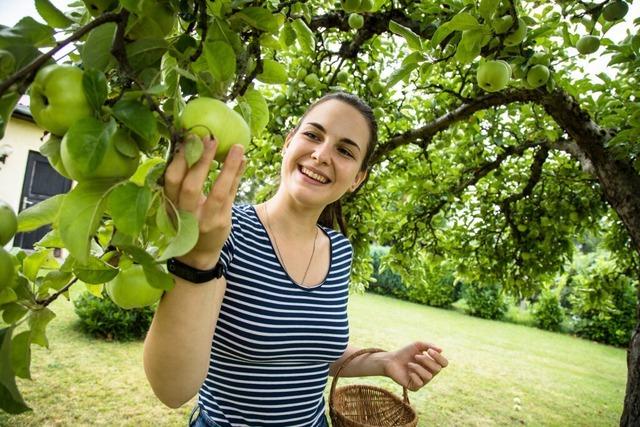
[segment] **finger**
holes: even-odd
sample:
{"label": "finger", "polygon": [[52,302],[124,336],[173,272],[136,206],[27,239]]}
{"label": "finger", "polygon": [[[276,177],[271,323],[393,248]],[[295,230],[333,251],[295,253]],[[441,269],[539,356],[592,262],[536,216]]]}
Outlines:
{"label": "finger", "polygon": [[205,209],[210,210],[222,207],[227,204],[227,199],[233,199],[233,197],[229,197],[232,187],[241,168],[243,157],[243,153],[244,147],[240,145],[234,145],[230,150],[224,162],[223,167],[214,184],[205,204]]}
{"label": "finger", "polygon": [[418,385],[422,386],[428,383],[436,375],[427,370],[421,365],[415,363],[409,362],[408,364],[413,373],[419,377],[420,381]]}
{"label": "finger", "polygon": [[180,191],[179,205],[181,208],[194,213],[200,204],[202,196],[202,190],[210,168],[210,165],[214,158],[218,142],[207,137],[203,139],[204,149],[201,157],[188,171],[183,181]]}
{"label": "finger", "polygon": [[179,144],[174,154],[172,161],[167,167],[165,171],[164,182],[165,180],[164,188],[166,196],[171,200],[171,202],[177,205],[180,189],[185,175],[188,169],[187,163],[184,154],[184,148],[183,144]]}
{"label": "finger", "polygon": [[246,168],[246,161],[247,160],[243,159],[240,167],[238,170],[231,187],[230,193],[232,197],[227,198],[225,203],[223,207],[224,210],[228,210],[231,209],[231,205],[234,203],[242,177]]}
{"label": "finger", "polygon": [[443,367],[447,367],[448,365],[448,359],[439,352],[432,350],[427,350],[427,354],[432,357],[435,361]]}
{"label": "finger", "polygon": [[417,391],[426,384],[422,381],[422,380],[419,375],[413,372],[409,372],[409,382],[406,387],[408,389],[412,391]]}
{"label": "finger", "polygon": [[415,343],[415,346],[421,351],[427,351],[430,349],[432,349],[438,352],[442,352],[442,349],[438,346],[432,343],[421,341]]}
{"label": "finger", "polygon": [[436,374],[440,372],[440,371],[443,367],[436,361],[429,356],[427,355],[416,355],[415,359],[424,367],[434,374]]}

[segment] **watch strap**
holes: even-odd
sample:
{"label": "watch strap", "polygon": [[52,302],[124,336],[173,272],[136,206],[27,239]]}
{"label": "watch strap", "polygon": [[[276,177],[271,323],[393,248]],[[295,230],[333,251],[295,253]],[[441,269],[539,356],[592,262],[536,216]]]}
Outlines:
{"label": "watch strap", "polygon": [[208,282],[214,279],[219,279],[223,274],[223,264],[219,261],[213,269],[207,270],[200,270],[186,264],[174,258],[169,258],[167,261],[167,268],[169,272],[183,279],[193,283],[203,283]]}

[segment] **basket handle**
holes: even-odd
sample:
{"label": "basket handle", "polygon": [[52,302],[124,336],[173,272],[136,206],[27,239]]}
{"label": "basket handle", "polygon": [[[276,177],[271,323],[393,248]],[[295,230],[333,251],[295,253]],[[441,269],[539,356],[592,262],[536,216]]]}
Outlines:
{"label": "basket handle", "polygon": [[[340,366],[338,370],[333,378],[329,398],[329,403],[330,407],[334,407],[333,406],[334,393],[337,385],[337,381],[341,372],[346,366],[350,362],[357,357],[363,354],[371,353],[384,352],[385,350],[378,348],[366,348],[358,351],[354,353],[345,360]],[[403,399],[405,404],[410,405],[407,387],[403,386]],[[409,384],[410,385],[412,381],[410,377]]]}

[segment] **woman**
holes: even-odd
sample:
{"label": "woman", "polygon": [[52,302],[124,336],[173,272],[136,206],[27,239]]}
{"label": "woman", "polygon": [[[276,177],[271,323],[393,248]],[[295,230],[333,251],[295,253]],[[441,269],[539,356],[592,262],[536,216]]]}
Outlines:
{"label": "woman", "polygon": [[[262,204],[239,206],[233,204],[245,163],[241,146],[233,146],[207,198],[201,193],[216,147],[215,140],[207,140],[204,156],[193,168],[187,168],[183,150],[179,150],[165,173],[165,193],[178,207],[195,213],[200,223],[200,237],[194,250],[170,264],[170,271],[175,272],[175,288],[162,297],[145,342],[144,353],[145,372],[156,395],[168,406],[178,408],[198,393],[198,418],[191,425],[212,426],[326,426],[324,392],[329,375],[334,375],[342,361],[359,349],[348,344],[347,298],[352,251],[347,237],[331,228],[340,221],[339,200],[345,193],[355,191],[366,177],[368,160],[377,140],[377,127],[371,109],[354,96],[343,93],[333,93],[322,98],[310,107],[285,142],[279,189],[272,198]],[[384,375],[414,391],[422,387],[448,363],[437,346],[424,342],[414,342],[399,350],[359,356],[342,371],[341,376]]]}

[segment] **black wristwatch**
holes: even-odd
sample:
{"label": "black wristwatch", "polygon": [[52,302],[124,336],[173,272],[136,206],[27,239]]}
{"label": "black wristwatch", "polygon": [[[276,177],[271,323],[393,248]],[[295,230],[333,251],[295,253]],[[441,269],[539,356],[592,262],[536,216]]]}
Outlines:
{"label": "black wristwatch", "polygon": [[223,267],[221,262],[219,261],[213,269],[209,270],[200,270],[183,263],[174,258],[169,258],[167,261],[167,268],[169,272],[181,278],[193,283],[204,283],[222,277],[223,273]]}

